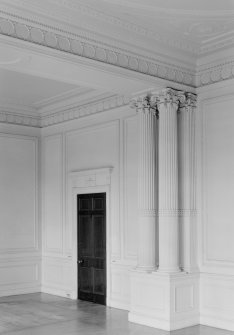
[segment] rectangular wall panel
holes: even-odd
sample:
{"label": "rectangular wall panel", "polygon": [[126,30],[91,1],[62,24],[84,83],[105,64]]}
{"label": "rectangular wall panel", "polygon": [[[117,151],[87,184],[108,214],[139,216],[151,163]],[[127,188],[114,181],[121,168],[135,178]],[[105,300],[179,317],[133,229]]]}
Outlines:
{"label": "rectangular wall panel", "polygon": [[62,253],[63,226],[62,221],[63,223],[63,187],[62,189],[63,181],[63,177],[62,173],[63,169],[62,142],[62,135],[57,135],[53,136],[46,137],[43,143],[44,157],[43,164],[44,162],[43,178],[44,182],[43,193],[43,217],[44,221],[43,226],[44,252]]}
{"label": "rectangular wall panel", "polygon": [[0,186],[0,220],[1,224],[0,245],[0,252],[28,252],[37,250],[38,246],[38,216],[37,201],[38,197],[37,176],[38,165],[37,154],[37,139],[31,137],[12,135],[8,135],[0,134]]}
{"label": "rectangular wall panel", "polygon": [[204,143],[203,166],[204,172],[203,176],[204,208],[204,234],[203,238],[205,257],[205,262],[212,262],[218,264],[216,265],[225,263],[234,266],[234,247],[233,238],[234,234],[233,213],[234,185],[234,157],[233,153],[234,143],[234,115],[233,110],[234,98],[224,100],[211,102],[204,107]]}
{"label": "rectangular wall panel", "polygon": [[201,304],[200,308],[201,320],[201,324],[215,327],[222,328],[234,331],[234,322],[233,318],[234,312],[234,287],[233,276],[224,275],[206,274],[201,274]]}
{"label": "rectangular wall panel", "polygon": [[137,237],[138,215],[138,173],[138,148],[137,117],[135,116],[129,118],[125,120],[124,127],[124,255],[126,259],[136,259],[137,255]]}

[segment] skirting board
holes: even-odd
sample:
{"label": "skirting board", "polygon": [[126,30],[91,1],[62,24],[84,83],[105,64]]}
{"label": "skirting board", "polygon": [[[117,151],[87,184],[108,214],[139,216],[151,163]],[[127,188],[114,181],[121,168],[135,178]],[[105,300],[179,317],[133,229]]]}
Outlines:
{"label": "skirting board", "polygon": [[120,301],[118,301],[111,299],[107,305],[108,306],[110,307],[119,309],[129,311],[130,307],[128,303]]}
{"label": "skirting board", "polygon": [[41,287],[40,285],[36,285],[36,286],[29,287],[13,288],[8,288],[3,290],[2,288],[0,291],[0,297],[10,296],[19,295],[34,293],[40,293],[41,291]]}
{"label": "skirting board", "polygon": [[229,320],[226,320],[219,317],[215,317],[202,315],[200,318],[200,324],[203,325],[207,326],[212,327],[223,329],[230,331],[234,331],[234,322]]}
{"label": "skirting board", "polygon": [[163,319],[159,320],[160,319],[155,320],[155,318],[151,318],[145,315],[140,316],[133,313],[129,313],[128,320],[131,322],[140,324],[155,328],[164,330],[168,331],[180,329],[197,325],[199,324],[199,321],[197,317],[195,317],[191,319],[187,319],[182,321],[178,321],[171,323],[170,328],[168,325],[168,321]]}
{"label": "skirting board", "polygon": [[43,293],[45,293],[62,297],[74,300],[78,299],[77,298],[76,294],[72,291],[69,291],[65,289],[60,288],[56,288],[47,286],[42,286],[41,291]]}

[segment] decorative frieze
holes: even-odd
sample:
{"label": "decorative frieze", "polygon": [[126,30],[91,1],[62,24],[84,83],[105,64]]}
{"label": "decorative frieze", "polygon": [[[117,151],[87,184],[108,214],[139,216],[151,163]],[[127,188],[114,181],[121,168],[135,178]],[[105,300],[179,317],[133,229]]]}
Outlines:
{"label": "decorative frieze", "polygon": [[211,67],[210,65],[209,67],[199,71],[199,68],[196,76],[196,87],[199,87],[209,85],[213,83],[214,83],[234,78],[234,61],[225,62]]}
{"label": "decorative frieze", "polygon": [[24,115],[19,114],[15,114],[8,112],[0,111],[0,123],[12,124],[19,125],[34,127],[38,127],[37,128],[41,127],[41,121],[40,117],[35,117]]}
{"label": "decorative frieze", "polygon": [[100,100],[100,101],[88,104],[82,106],[74,107],[70,109],[45,116],[42,116],[41,125],[43,127],[47,127],[56,124],[71,120],[77,119],[106,111],[126,105],[128,105],[131,99],[127,96],[115,96],[108,98]]}
{"label": "decorative frieze", "polygon": [[0,123],[8,123],[41,128],[46,127],[72,120],[103,112],[109,110],[123,106],[129,104],[130,98],[127,96],[111,96],[113,97],[103,99],[93,103],[88,104],[81,106],[74,107],[66,110],[55,112],[52,114],[44,116],[31,116],[9,112],[0,111]]}
{"label": "decorative frieze", "polygon": [[[126,50],[114,47],[105,43],[95,41],[59,30],[55,33],[56,29],[47,27],[37,23],[25,23],[17,22],[17,17],[15,16],[13,20],[9,18],[0,17],[0,34],[6,35],[15,38],[41,45],[79,56],[91,59],[135,71],[182,84],[183,84],[195,87],[195,76],[193,71],[167,63],[149,58],[148,60],[143,56],[139,54],[135,54]],[[18,21],[22,21],[21,17]],[[10,16],[5,14],[4,16]]]}

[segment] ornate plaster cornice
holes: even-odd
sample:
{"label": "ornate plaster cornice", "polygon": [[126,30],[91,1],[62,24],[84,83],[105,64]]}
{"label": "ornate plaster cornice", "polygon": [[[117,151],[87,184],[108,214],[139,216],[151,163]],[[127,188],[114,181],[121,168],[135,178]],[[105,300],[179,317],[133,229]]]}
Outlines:
{"label": "ornate plaster cornice", "polygon": [[64,111],[55,113],[47,116],[42,116],[41,121],[41,127],[46,127],[57,124],[67,121],[78,119],[87,116],[92,115],[106,111],[126,105],[128,105],[130,101],[130,98],[126,96],[113,96],[94,103],[88,104],[81,106],[71,108]]}
{"label": "ornate plaster cornice", "polygon": [[129,105],[130,99],[128,96],[113,96],[98,101],[80,106],[74,107],[64,110],[60,112],[56,112],[52,114],[44,116],[33,116],[25,115],[17,113],[0,110],[0,123],[20,125],[32,127],[42,128],[57,124],[68,121],[74,120],[106,111],[117,108],[122,106]]}
{"label": "ornate plaster cornice", "polygon": [[32,43],[58,50],[82,57],[124,68],[130,70],[146,74],[155,77],[190,86],[195,87],[195,73],[191,70],[168,63],[145,57],[145,56],[134,53],[127,50],[118,48],[91,40],[60,30],[55,32],[55,29],[44,26],[39,27],[39,24],[29,22],[23,23],[16,17],[13,19],[8,18],[3,15],[0,19],[0,34],[8,36]]}
{"label": "ornate plaster cornice", "polygon": [[202,70],[198,70],[196,77],[196,87],[200,87],[203,86],[222,81],[229,79],[233,79],[234,77],[234,60],[232,61],[224,62],[220,64],[213,66],[206,67]]}
{"label": "ornate plaster cornice", "polygon": [[40,117],[36,117],[20,114],[8,112],[0,111],[0,123],[11,124],[26,126],[40,128],[41,126],[41,121]]}
{"label": "ornate plaster cornice", "polygon": [[99,10],[93,8],[87,5],[82,4],[78,2],[74,2],[69,0],[53,0],[53,3],[59,4],[71,9],[71,8],[88,16],[96,18],[104,22],[117,26],[140,36],[148,37],[153,39],[158,42],[168,46],[176,48],[187,52],[196,53],[198,52],[198,46],[191,42],[190,40],[180,36],[177,39],[174,35],[172,38],[169,34],[160,34],[160,32],[156,32],[152,30],[146,28],[138,24],[136,24],[127,20],[124,20],[112,15],[107,14]]}

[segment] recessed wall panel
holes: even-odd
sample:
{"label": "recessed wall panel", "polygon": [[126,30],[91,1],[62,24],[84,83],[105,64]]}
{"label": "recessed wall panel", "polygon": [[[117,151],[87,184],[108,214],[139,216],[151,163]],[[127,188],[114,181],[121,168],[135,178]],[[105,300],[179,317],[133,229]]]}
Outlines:
{"label": "recessed wall panel", "polygon": [[1,226],[0,243],[0,250],[3,252],[24,250],[25,251],[37,248],[37,191],[37,142],[35,138],[12,135],[6,135],[0,134],[0,195],[0,222]]}
{"label": "recessed wall panel", "polygon": [[233,241],[234,231],[233,201],[234,197],[234,115],[233,110],[234,98],[220,102],[210,103],[204,107],[204,156],[203,154],[204,170],[203,180],[204,186],[204,244],[206,261],[234,262],[234,245]]}
{"label": "recessed wall panel", "polygon": [[63,163],[62,158],[62,137],[57,135],[47,137],[44,141],[44,192],[43,201],[44,223],[43,227],[44,247],[45,252],[49,252],[62,253],[62,236],[63,232],[62,223],[63,203],[62,184],[63,181],[62,170]]}

